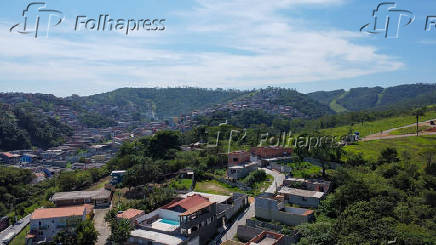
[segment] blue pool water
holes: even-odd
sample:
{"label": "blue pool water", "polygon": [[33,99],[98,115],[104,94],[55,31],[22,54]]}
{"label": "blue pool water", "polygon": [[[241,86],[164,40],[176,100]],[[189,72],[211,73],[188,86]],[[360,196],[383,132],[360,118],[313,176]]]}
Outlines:
{"label": "blue pool water", "polygon": [[161,219],[160,222],[163,223],[176,226],[180,225],[180,223],[178,221],[166,219]]}

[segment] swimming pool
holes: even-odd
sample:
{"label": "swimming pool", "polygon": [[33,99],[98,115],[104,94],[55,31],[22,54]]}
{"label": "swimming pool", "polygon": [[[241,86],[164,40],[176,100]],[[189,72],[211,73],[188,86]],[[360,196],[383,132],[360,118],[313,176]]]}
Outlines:
{"label": "swimming pool", "polygon": [[179,226],[180,224],[178,221],[166,219],[161,219],[160,222],[163,223],[176,226]]}

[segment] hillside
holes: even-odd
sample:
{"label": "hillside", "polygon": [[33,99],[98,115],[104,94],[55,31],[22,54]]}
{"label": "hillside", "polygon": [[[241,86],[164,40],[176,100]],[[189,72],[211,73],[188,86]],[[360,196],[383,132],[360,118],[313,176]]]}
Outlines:
{"label": "hillside", "polygon": [[80,104],[102,112],[104,114],[113,114],[114,111],[122,112],[125,114],[130,114],[134,117],[144,118],[150,118],[157,117],[161,119],[164,118],[178,116],[185,113],[189,113],[194,110],[202,109],[215,104],[220,104],[239,97],[247,93],[244,91],[234,90],[190,88],[121,88],[111,92],[84,97],[80,97],[75,99]]}
{"label": "hillside", "polygon": [[47,117],[37,112],[33,112],[23,107],[14,107],[7,105],[2,105],[0,109],[0,149],[5,151],[9,150],[28,149],[34,146],[43,148],[47,148],[61,144],[64,140],[66,136],[70,136],[72,132],[71,128],[61,123],[53,118]]}
{"label": "hillside", "polygon": [[344,108],[348,111],[354,111],[374,109],[384,109],[392,107],[404,107],[419,106],[435,104],[436,100],[436,84],[410,84],[408,85],[401,85],[393,87],[384,88],[378,87],[370,88],[366,87],[358,88],[353,88],[348,91],[340,90],[325,92],[316,92],[308,94],[309,97],[325,105],[328,105],[337,112],[343,112],[337,110],[338,106]]}

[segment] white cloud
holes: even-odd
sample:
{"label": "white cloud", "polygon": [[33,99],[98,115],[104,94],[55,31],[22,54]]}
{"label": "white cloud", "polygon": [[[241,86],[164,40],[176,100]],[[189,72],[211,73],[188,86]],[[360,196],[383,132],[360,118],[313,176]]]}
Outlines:
{"label": "white cloud", "polygon": [[[342,0],[280,0],[272,1],[250,0],[223,1],[207,0],[197,0],[198,5],[191,11],[177,14],[183,21],[177,29],[171,28],[166,32],[158,33],[137,33],[127,37],[116,34],[93,35],[84,33],[76,33],[81,37],[79,41],[60,37],[41,38],[36,40],[7,32],[0,32],[0,69],[0,88],[11,85],[15,82],[30,80],[70,83],[82,81],[81,86],[88,86],[82,91],[99,92],[126,86],[170,86],[187,85],[205,87],[251,87],[263,85],[282,84],[351,78],[381,72],[399,70],[404,65],[394,57],[381,54],[374,47],[355,44],[353,41],[361,36],[347,31],[327,29],[321,32],[313,31],[300,19],[295,19],[279,14],[279,10],[296,8],[300,5],[318,6],[325,7],[332,4],[341,4]],[[209,45],[213,51],[177,48],[181,41],[193,35],[202,37],[192,45]],[[68,95],[71,91],[64,91],[62,86],[53,87],[54,92],[61,95]],[[166,49],[162,44],[172,47]]]}

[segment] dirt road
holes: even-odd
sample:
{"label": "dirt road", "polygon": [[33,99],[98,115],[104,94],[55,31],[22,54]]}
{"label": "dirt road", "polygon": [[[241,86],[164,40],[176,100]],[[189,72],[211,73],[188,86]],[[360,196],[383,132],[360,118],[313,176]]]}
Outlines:
{"label": "dirt road", "polygon": [[[361,139],[363,140],[360,141],[367,141],[385,139],[390,139],[408,137],[416,136],[416,134],[393,135],[389,134],[392,132],[399,129],[407,128],[412,127],[416,127],[416,123],[396,128],[391,128],[393,129],[386,130],[380,133],[369,135]],[[436,127],[435,125],[431,125],[430,122],[432,121],[436,121],[436,119],[432,119],[424,122],[420,122],[418,126],[425,126]],[[420,132],[419,135],[436,135],[436,132],[427,132],[423,131],[425,132]]]}

